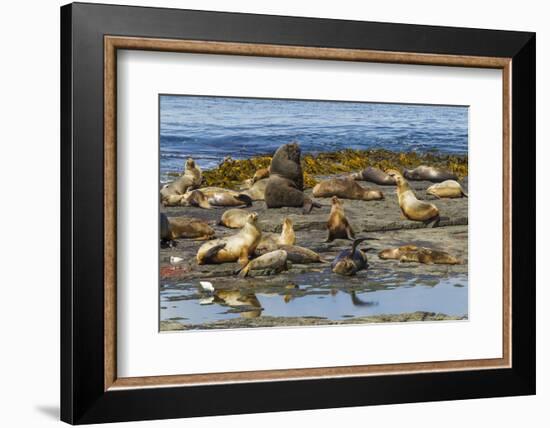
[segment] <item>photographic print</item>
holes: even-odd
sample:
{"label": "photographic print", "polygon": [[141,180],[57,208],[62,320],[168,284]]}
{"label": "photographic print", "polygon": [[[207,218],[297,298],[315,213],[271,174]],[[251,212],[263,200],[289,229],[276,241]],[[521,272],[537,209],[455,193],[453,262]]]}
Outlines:
{"label": "photographic print", "polygon": [[160,331],[316,326],[400,322],[460,321],[468,319],[468,106],[459,106],[313,100],[273,99],[161,94],[159,98],[159,295]]}

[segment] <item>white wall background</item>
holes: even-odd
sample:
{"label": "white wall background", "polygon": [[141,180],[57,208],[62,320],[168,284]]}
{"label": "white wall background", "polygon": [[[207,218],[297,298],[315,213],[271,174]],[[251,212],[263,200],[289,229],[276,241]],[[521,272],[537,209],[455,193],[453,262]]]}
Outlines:
{"label": "white wall background", "polygon": [[[28,1],[22,2],[4,2],[0,9],[1,54],[0,77],[0,170],[2,203],[0,213],[0,294],[1,345],[0,360],[0,419],[2,426],[41,427],[58,425],[59,387],[59,44],[59,6],[64,3],[57,0]],[[549,74],[550,30],[545,2],[532,0],[517,1],[499,0],[488,1],[466,0],[445,3],[440,0],[391,0],[380,2],[362,2],[355,0],[324,1],[268,0],[263,2],[240,0],[167,0],[119,1],[127,4],[348,19],[537,31],[537,122],[538,179],[543,180],[545,162],[550,156],[548,125],[549,109]],[[524,425],[543,426],[549,422],[545,406],[550,403],[549,333],[550,319],[548,306],[550,274],[538,270],[537,279],[538,396],[532,397],[508,398],[356,408],[149,422],[140,423],[141,426],[178,427],[209,427],[222,424],[229,427],[332,426],[396,426],[405,424],[411,428],[436,424],[448,428],[487,424],[504,428]],[[548,217],[550,190],[537,186],[538,266],[550,256],[548,248],[543,250],[544,240],[549,238]]]}

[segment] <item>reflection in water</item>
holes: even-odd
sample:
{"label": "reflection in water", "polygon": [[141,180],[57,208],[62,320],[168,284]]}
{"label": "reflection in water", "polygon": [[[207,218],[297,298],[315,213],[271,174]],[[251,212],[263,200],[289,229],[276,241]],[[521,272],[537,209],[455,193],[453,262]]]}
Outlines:
{"label": "reflection in water", "polygon": [[285,317],[317,317],[336,320],[375,315],[406,313],[420,311],[440,313],[453,316],[463,316],[468,314],[468,281],[466,275],[459,275],[443,279],[412,278],[406,282],[389,280],[381,286],[370,283],[343,287],[329,283],[310,285],[304,281],[300,284],[289,283],[273,286],[256,284],[251,287],[250,282],[226,281],[219,280],[213,293],[207,294],[197,284],[191,283],[168,284],[161,288],[161,320],[177,320],[185,324],[200,324],[240,317],[247,318],[256,318],[262,316]]}

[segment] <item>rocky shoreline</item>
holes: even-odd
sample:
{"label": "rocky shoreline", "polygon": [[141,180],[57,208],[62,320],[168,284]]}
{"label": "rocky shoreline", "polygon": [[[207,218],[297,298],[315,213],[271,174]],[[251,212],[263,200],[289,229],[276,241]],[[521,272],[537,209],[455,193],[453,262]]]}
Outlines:
{"label": "rocky shoreline", "polygon": [[[429,200],[439,208],[442,219],[438,228],[405,219],[401,215],[394,186],[381,186],[365,182],[359,182],[362,186],[382,190],[386,198],[378,201],[344,200],[344,209],[357,237],[366,236],[378,239],[365,242],[364,246],[373,248],[369,255],[369,270],[360,272],[356,277],[343,277],[331,273],[328,267],[331,260],[342,250],[350,247],[351,242],[347,240],[336,240],[329,243],[325,242],[327,235],[326,224],[330,209],[330,198],[315,198],[323,207],[316,208],[308,215],[303,215],[300,208],[267,209],[263,201],[257,201],[246,210],[258,213],[260,226],[263,232],[280,232],[283,218],[290,217],[293,222],[298,245],[312,249],[320,254],[324,263],[291,266],[289,270],[278,275],[266,276],[267,272],[257,272],[250,278],[242,279],[235,276],[234,272],[238,267],[236,263],[226,263],[218,265],[197,265],[195,258],[196,252],[203,242],[179,239],[175,248],[160,249],[161,289],[184,285],[192,290],[186,298],[197,299],[202,298],[198,282],[205,279],[214,282],[217,289],[239,290],[243,293],[258,292],[278,293],[282,296],[298,295],[304,290],[285,288],[301,275],[311,281],[322,278],[330,277],[330,289],[343,291],[373,289],[390,283],[397,285],[418,281],[423,284],[437,283],[442,279],[468,275],[468,199],[435,199],[425,192],[431,183],[426,181],[410,182],[419,198]],[[415,312],[411,314],[385,314],[376,316],[356,317],[344,320],[331,320],[320,317],[272,317],[260,316],[252,318],[242,317],[195,325],[175,320],[165,320],[161,322],[161,331],[201,328],[233,328],[284,325],[318,325],[451,319],[463,319],[465,314],[457,316],[424,312]],[[464,263],[457,265],[427,265],[379,259],[376,254],[380,249],[408,244],[414,244],[448,252],[460,258]],[[217,224],[223,212],[223,208],[207,210],[196,207],[168,207],[163,209],[168,217],[177,216],[193,217],[208,221],[219,237],[235,234],[235,230],[229,229]],[[182,257],[185,262],[175,269],[169,262],[170,256]],[[251,310],[244,305],[230,310],[246,312]],[[467,190],[467,176],[461,183]],[[306,189],[305,193],[310,194],[312,189]]]}

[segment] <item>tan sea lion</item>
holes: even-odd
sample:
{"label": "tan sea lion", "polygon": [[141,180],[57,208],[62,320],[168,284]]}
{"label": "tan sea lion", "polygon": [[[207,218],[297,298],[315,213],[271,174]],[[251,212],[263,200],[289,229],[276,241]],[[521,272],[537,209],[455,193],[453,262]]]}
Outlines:
{"label": "tan sea lion", "polygon": [[439,209],[434,205],[427,202],[418,200],[414,192],[411,188],[409,184],[397,170],[388,170],[387,173],[395,178],[397,185],[398,202],[402,213],[408,220],[429,222],[436,221],[436,226],[439,221]]}
{"label": "tan sea lion", "polygon": [[422,165],[412,169],[404,169],[403,176],[404,178],[415,181],[426,180],[434,182],[442,182],[446,180],[457,180],[458,178],[456,175],[449,171],[429,166]]}
{"label": "tan sea lion", "polygon": [[260,201],[265,200],[265,190],[267,186],[268,180],[266,179],[262,179],[254,183],[247,189],[240,193],[250,197],[252,201]]}
{"label": "tan sea lion", "polygon": [[354,232],[345,215],[343,204],[336,196],[333,196],[331,210],[327,224],[328,234],[327,242],[331,242],[335,239],[354,239],[355,236]]}
{"label": "tan sea lion", "polygon": [[355,181],[349,177],[343,178],[335,178],[324,180],[315,185],[312,193],[314,197],[329,197],[336,196],[343,199],[348,199],[363,200],[367,201],[372,200],[379,200],[384,198],[382,191],[364,188]]}
{"label": "tan sea lion", "polygon": [[254,183],[263,179],[265,179],[269,177],[270,173],[269,167],[265,168],[262,168],[256,171],[252,179],[252,183]]}
{"label": "tan sea lion", "polygon": [[208,225],[206,221],[194,218],[182,217],[168,217],[172,239],[187,238],[198,240],[207,240],[212,238],[215,233],[214,229]]}
{"label": "tan sea lion", "polygon": [[373,167],[368,167],[363,170],[357,173],[351,174],[351,177],[356,180],[363,181],[367,181],[372,182],[379,185],[391,185],[395,184],[394,178],[390,176],[383,171],[377,168]]}
{"label": "tan sea lion", "polygon": [[287,255],[286,251],[282,250],[276,250],[267,253],[261,256],[250,261],[244,268],[240,270],[239,275],[241,277],[246,277],[250,271],[259,270],[271,270],[277,273],[287,269]]}
{"label": "tan sea lion", "polygon": [[301,264],[318,263],[322,262],[320,256],[315,252],[307,248],[299,246],[293,245],[279,245],[278,248],[287,252],[287,261],[294,263]]}
{"label": "tan sea lion", "polygon": [[231,190],[218,187],[205,187],[198,190],[205,195],[210,205],[215,206],[252,206],[252,200],[249,196],[242,193]]}
{"label": "tan sea lion", "polygon": [[202,182],[202,174],[200,169],[192,158],[188,158],[185,165],[185,170],[183,175],[174,181],[163,186],[160,191],[162,200],[170,195],[181,195],[190,190],[198,187]]}
{"label": "tan sea lion", "polygon": [[320,207],[320,205],[312,200],[303,193],[303,174],[300,162],[301,152],[299,145],[296,142],[279,147],[273,156],[270,167],[270,175],[265,190],[265,201],[268,208],[295,207],[303,207],[303,213],[309,213],[313,207]]}
{"label": "tan sea lion", "polygon": [[245,226],[235,235],[217,239],[208,242],[202,245],[198,250],[196,258],[199,265],[206,264],[212,264],[238,261],[241,266],[245,266],[249,260],[249,256],[253,255],[256,248],[261,238],[261,231],[257,224],[258,214],[254,212],[249,214]]}
{"label": "tan sea lion", "polygon": [[257,247],[258,250],[263,250],[267,249],[270,251],[276,250],[279,245],[294,245],[296,241],[295,233],[293,227],[293,223],[290,218],[286,217],[283,221],[281,233],[280,234],[270,233],[263,233],[261,240]]}
{"label": "tan sea lion", "polygon": [[418,247],[414,245],[401,246],[403,247],[384,249],[378,253],[379,258],[384,259],[395,259],[401,262],[414,262],[426,264],[461,264],[461,261],[457,258],[444,251],[434,250],[424,247]]}
{"label": "tan sea lion", "polygon": [[220,220],[219,224],[229,228],[233,228],[238,229],[242,228],[246,223],[248,215],[250,212],[243,209],[235,208],[237,209],[230,209],[225,211],[222,216]]}
{"label": "tan sea lion", "polygon": [[468,197],[468,195],[463,189],[461,185],[457,181],[453,180],[447,180],[440,183],[434,184],[427,188],[426,193],[440,198],[455,198]]}
{"label": "tan sea lion", "polygon": [[171,206],[193,206],[202,208],[207,209],[213,209],[213,208],[208,201],[207,197],[199,190],[192,190],[194,191],[189,191],[182,195],[177,195],[175,194],[169,195],[162,199],[162,203],[164,207]]}

